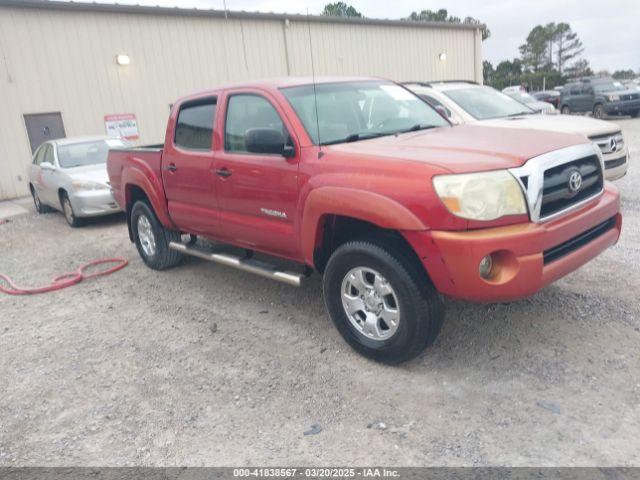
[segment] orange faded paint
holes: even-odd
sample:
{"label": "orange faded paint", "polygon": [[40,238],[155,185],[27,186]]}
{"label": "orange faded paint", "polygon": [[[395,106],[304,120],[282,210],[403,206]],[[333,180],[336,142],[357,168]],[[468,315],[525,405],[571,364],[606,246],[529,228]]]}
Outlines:
{"label": "orange faded paint", "polygon": [[328,215],[340,215],[368,222],[382,228],[394,230],[424,230],[428,227],[413,213],[405,207],[389,198],[372,192],[341,187],[321,187],[312,191],[305,201],[301,232],[301,243],[304,259],[307,264],[313,265],[313,253],[317,243],[318,231],[321,226],[321,217]]}
{"label": "orange faded paint", "polygon": [[[573,271],[616,242],[621,230],[621,217],[619,213],[619,196],[614,186],[608,185],[603,195],[581,210],[547,223],[539,224],[530,223],[472,231],[455,232],[447,231],[402,232],[419,256],[437,288],[443,294],[472,301],[488,302],[512,300],[529,296],[550,283]],[[616,222],[615,227],[586,245],[547,265],[543,265],[543,252],[558,245],[595,226],[615,216]],[[488,254],[497,254],[496,275],[487,280],[481,278],[477,270],[481,259]]]}

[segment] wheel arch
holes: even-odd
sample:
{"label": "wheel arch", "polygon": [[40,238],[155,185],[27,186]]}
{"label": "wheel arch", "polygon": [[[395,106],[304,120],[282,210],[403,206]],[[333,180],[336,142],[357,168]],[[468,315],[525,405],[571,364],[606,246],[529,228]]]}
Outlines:
{"label": "wheel arch", "polygon": [[324,269],[331,253],[342,244],[349,240],[373,235],[380,238],[391,239],[395,242],[403,242],[409,251],[414,251],[399,232],[403,230],[424,230],[428,228],[417,216],[402,205],[387,197],[370,192],[337,187],[325,187],[313,191],[306,199],[301,229],[302,252],[305,262],[320,271]]}

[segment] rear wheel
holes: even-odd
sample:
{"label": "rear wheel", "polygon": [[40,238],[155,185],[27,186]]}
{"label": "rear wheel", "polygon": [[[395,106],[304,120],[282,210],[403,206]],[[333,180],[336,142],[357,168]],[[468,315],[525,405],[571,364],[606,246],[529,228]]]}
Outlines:
{"label": "rear wheel", "polygon": [[182,259],[180,252],[170,249],[168,244],[172,241],[179,243],[181,242],[181,236],[180,232],[167,229],[162,225],[149,205],[143,201],[137,201],[134,205],[131,212],[130,221],[135,243],[138,251],[145,264],[151,268],[157,270],[163,270],[177,265]]}
{"label": "rear wheel", "polygon": [[61,205],[63,213],[67,222],[72,228],[76,228],[80,225],[81,221],[75,214],[72,205],[66,192],[61,192],[60,197]]}
{"label": "rear wheel", "polygon": [[563,107],[562,105],[561,112],[562,114],[569,115],[571,112],[571,110],[569,106],[568,105],[564,105]]}
{"label": "rear wheel", "polygon": [[604,118],[605,114],[604,108],[602,104],[596,104],[593,110],[593,114],[594,118],[600,119]]}
{"label": "rear wheel", "polygon": [[51,210],[50,209],[42,203],[37,192],[33,186],[30,186],[30,189],[32,197],[34,202],[34,206],[37,213],[42,214],[47,212]]}
{"label": "rear wheel", "polygon": [[323,282],[325,303],[332,320],[343,337],[355,350],[367,357],[380,362],[394,364],[409,360],[417,356],[434,341],[440,330],[444,316],[443,301],[424,273],[396,246],[388,242],[363,240],[349,242],[338,248],[330,258],[325,271]]}

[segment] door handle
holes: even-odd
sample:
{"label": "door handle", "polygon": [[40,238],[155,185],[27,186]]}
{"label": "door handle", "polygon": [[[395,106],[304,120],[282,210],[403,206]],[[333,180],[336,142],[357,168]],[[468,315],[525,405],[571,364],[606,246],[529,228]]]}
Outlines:
{"label": "door handle", "polygon": [[167,171],[173,172],[177,171],[177,166],[175,164],[171,163],[166,168]]}
{"label": "door handle", "polygon": [[229,169],[225,168],[215,170],[215,173],[219,176],[225,178],[231,177],[232,173]]}

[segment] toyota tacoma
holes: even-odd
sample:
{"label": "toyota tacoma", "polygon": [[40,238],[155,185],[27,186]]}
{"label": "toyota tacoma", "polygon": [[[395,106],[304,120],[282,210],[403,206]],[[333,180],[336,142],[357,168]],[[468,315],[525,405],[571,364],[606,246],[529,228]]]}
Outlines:
{"label": "toyota tacoma", "polygon": [[[329,314],[344,339],[359,352],[380,362],[397,363],[417,356],[437,337],[444,317],[443,296],[479,302],[502,302],[526,297],[577,268],[617,242],[621,228],[618,191],[604,179],[601,150],[582,135],[469,125],[453,126],[429,104],[399,84],[373,78],[319,78],[289,78],[228,86],[184,97],[173,104],[163,145],[109,151],[108,171],[115,198],[126,213],[130,237],[146,265],[158,271],[177,265],[183,255],[195,256],[298,286],[314,270],[322,274],[325,304]],[[240,254],[223,251],[208,241],[232,245]],[[255,258],[254,251],[273,261]],[[284,258],[292,267],[280,267]]]}

